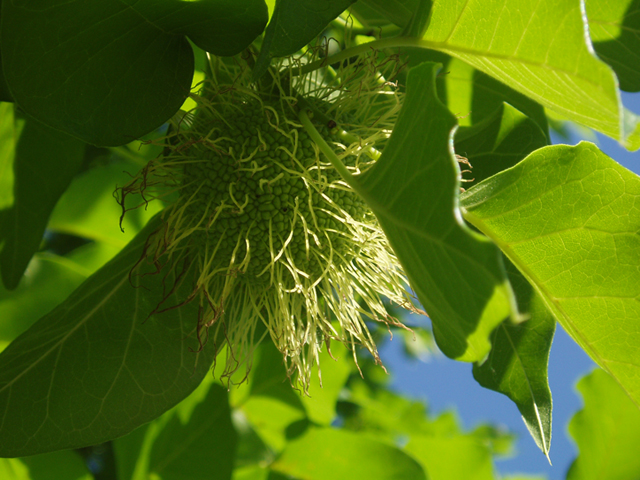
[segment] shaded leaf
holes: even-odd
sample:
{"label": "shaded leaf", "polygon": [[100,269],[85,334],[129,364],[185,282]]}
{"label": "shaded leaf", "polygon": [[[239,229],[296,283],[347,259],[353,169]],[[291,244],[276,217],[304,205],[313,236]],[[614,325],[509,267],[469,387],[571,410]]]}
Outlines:
{"label": "shaded leaf", "polygon": [[615,377],[635,403],[640,405],[640,288],[640,178],[622,167],[589,143],[583,142],[574,147],[558,145],[541,149],[533,153],[516,166],[493,177],[470,189],[462,198],[465,218],[496,242],[532,285],[563,327],[594,361]]}
{"label": "shaded leaf", "polygon": [[189,397],[157,420],[130,435],[119,439],[114,442],[118,465],[122,464],[119,470],[120,477],[134,480],[152,478],[160,480],[198,479],[217,480],[230,479],[232,474],[237,436],[232,424],[227,392],[222,386],[206,382]]}
{"label": "shaded leaf", "polygon": [[174,273],[162,278],[158,275],[130,275],[131,269],[136,265],[147,237],[160,222],[157,217],[117,256],[87,280],[66,300],[10,344],[0,355],[0,456],[20,456],[97,444],[125,434],[160,415],[188,395],[200,382],[209,369],[213,358],[212,343],[199,353],[192,352],[199,347],[194,332],[197,321],[197,306],[192,304],[147,318],[162,299],[166,297],[169,306],[181,303],[191,290],[187,282],[165,296],[163,288],[169,288],[175,281]]}
{"label": "shaded leaf", "polygon": [[87,469],[80,455],[73,451],[68,450],[22,458],[8,459],[4,458],[0,458],[0,477],[4,480],[57,480],[62,478],[70,480],[91,480],[94,478]]}
{"label": "shaded leaf", "polygon": [[32,119],[27,119],[15,148],[14,167],[14,195],[13,204],[3,221],[3,234],[5,242],[0,253],[0,269],[5,287],[13,290],[18,284],[33,254],[38,250],[50,215],[57,201],[69,184],[81,165],[85,147],[84,143],[64,133],[52,129]]}
{"label": "shaded leaf", "polygon": [[627,115],[621,105],[615,76],[609,66],[595,57],[586,42],[584,33],[585,27],[580,2],[569,0],[525,0],[515,3],[502,0],[474,0],[455,2],[444,0],[434,0],[429,27],[419,43],[424,47],[445,52],[462,60],[562,115],[570,119],[595,129],[634,148],[640,147],[640,139],[637,119]]}
{"label": "shaded leaf", "polygon": [[474,233],[463,225],[457,205],[458,188],[457,167],[450,148],[450,137],[456,119],[436,97],[434,80],[438,66],[425,62],[411,70],[408,77],[407,94],[398,121],[379,161],[357,179],[356,191],[361,193],[377,217],[408,276],[411,285],[432,320],[434,333],[438,346],[447,356],[464,361],[482,361],[490,350],[489,334],[507,317],[516,315],[515,299],[508,283],[498,248],[485,238]]}
{"label": "shaded leaf", "polygon": [[540,297],[517,269],[507,260],[507,269],[511,283],[515,291],[520,311],[529,317],[526,321],[516,325],[505,322],[496,329],[492,337],[492,350],[487,360],[481,365],[475,364],[473,368],[473,376],[482,386],[504,394],[516,404],[526,425],[539,448],[548,456],[551,441],[552,419],[552,401],[548,381],[548,359],[556,324],[555,320]]}
{"label": "shaded leaf", "polygon": [[30,0],[19,2],[2,2],[2,38],[4,72],[13,97],[27,113],[47,124],[97,145],[121,145],[150,132],[171,117],[181,106],[189,92],[194,66],[193,51],[184,35],[193,35],[195,43],[226,55],[241,52],[262,31],[267,20],[267,8],[262,0],[238,0],[189,2],[148,0],[124,3],[118,0],[107,0],[95,3],[76,0]]}
{"label": "shaded leaf", "polygon": [[595,49],[599,57],[608,63],[616,73],[622,90],[633,92],[640,91],[640,0],[627,0],[612,2],[604,0],[588,0],[586,4],[590,35]]}
{"label": "shaded leaf", "polygon": [[277,0],[275,9],[266,30],[261,50],[254,69],[254,78],[259,78],[267,70],[271,58],[293,54],[312,41],[326,27],[328,23],[339,15],[356,0]]}
{"label": "shaded leaf", "polygon": [[356,434],[340,430],[311,428],[301,437],[289,443],[278,460],[271,465],[271,470],[307,480],[352,480],[356,478],[374,478],[378,480],[419,480],[427,478],[422,468],[414,459],[399,449]]}
{"label": "shaded leaf", "polygon": [[385,16],[390,21],[400,27],[404,27],[408,25],[421,0],[360,0],[365,4]]}
{"label": "shaded leaf", "polygon": [[0,351],[36,321],[60,303],[77,287],[86,279],[90,272],[77,264],[63,257],[45,254],[36,254],[30,264],[20,285],[14,291],[8,291],[0,286]]}
{"label": "shaded leaf", "polygon": [[473,179],[473,183],[464,183],[466,188],[516,164],[533,151],[547,145],[547,139],[545,134],[535,122],[511,106],[505,103],[492,115],[481,122],[469,127],[460,127],[456,133],[455,142],[456,153],[466,158],[471,164],[471,172],[465,174],[464,178]]}
{"label": "shaded leaf", "polygon": [[566,480],[624,480],[640,478],[640,458],[638,454],[638,445],[640,445],[640,411],[620,387],[615,380],[600,369],[597,369],[580,380],[577,387],[584,399],[584,408],[574,416],[569,425],[569,431],[579,448],[579,455],[571,466]]}

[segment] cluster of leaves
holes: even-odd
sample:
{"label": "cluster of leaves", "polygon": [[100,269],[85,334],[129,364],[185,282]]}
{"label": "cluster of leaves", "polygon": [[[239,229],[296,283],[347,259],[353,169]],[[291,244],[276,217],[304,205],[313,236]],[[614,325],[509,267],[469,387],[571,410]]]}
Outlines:
{"label": "cluster of leaves", "polygon": [[[640,91],[640,2],[624,0],[612,7],[604,0],[573,1],[435,0],[280,0],[267,6],[262,0],[107,0],[96,4],[74,0],[4,0],[0,14],[0,122],[0,272],[3,279],[0,370],[0,456],[17,457],[99,444],[138,430],[113,442],[121,478],[145,478],[152,472],[162,478],[199,478],[192,468],[221,471],[220,478],[277,478],[277,474],[303,478],[355,478],[350,468],[375,469],[375,478],[427,478],[474,478],[459,461],[448,461],[453,450],[478,461],[477,478],[491,478],[491,453],[500,449],[491,431],[464,433],[446,417],[430,420],[416,407],[378,387],[351,379],[346,400],[338,395],[351,372],[348,366],[332,367],[314,401],[293,394],[274,359],[257,362],[248,391],[231,400],[233,423],[225,392],[206,378],[215,355],[215,340],[194,353],[194,305],[146,318],[164,295],[162,279],[130,277],[160,204],[127,215],[119,232],[120,209],[111,196],[114,186],[161,151],[134,140],[157,130],[183,105],[204,52],[233,56],[257,41],[261,48],[253,71],[258,78],[272,58],[292,54],[314,42],[329,24],[345,49],[332,56],[333,63],[376,49],[403,54],[412,68],[400,84],[406,91],[405,105],[382,157],[354,186],[376,214],[431,319],[437,345],[448,357],[474,363],[474,376],[480,384],[511,397],[544,454],[550,450],[552,402],[545,371],[556,320],[609,376],[596,372],[581,384],[587,406],[570,427],[589,459],[577,460],[568,478],[622,478],[639,467],[632,457],[607,464],[614,440],[638,442],[635,426],[640,402],[640,207],[640,180],[590,144],[549,146],[549,119],[570,119],[618,140],[630,149],[640,148],[640,122],[620,103],[620,89]],[[1,466],[16,477],[37,471],[54,456],[4,462]],[[598,405],[626,421],[604,423],[601,444],[581,433],[603,419],[592,414]],[[474,179],[460,196],[454,152],[470,160]],[[69,452],[53,454],[63,466],[79,461]],[[338,404],[342,429],[330,429]],[[169,456],[169,443],[184,438],[182,446]]]}

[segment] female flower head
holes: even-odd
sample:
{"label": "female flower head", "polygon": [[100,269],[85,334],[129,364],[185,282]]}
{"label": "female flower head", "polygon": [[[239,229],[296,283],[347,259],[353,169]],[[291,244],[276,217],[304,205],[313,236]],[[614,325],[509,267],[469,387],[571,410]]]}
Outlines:
{"label": "female flower head", "polygon": [[[358,176],[374,163],[386,143],[400,106],[401,96],[390,81],[398,66],[397,59],[379,61],[374,53],[337,70],[324,70],[296,76],[309,57],[290,58],[271,69],[261,82],[253,83],[243,61],[210,58],[210,77],[196,98],[198,107],[179,124],[176,132],[165,139],[165,155],[148,165],[122,192],[122,203],[126,194],[139,193],[146,199],[171,193],[178,198],[163,213],[163,226],[148,238],[143,259],[174,271],[190,272],[193,289],[187,301],[199,302],[198,334],[202,343],[212,328],[228,342],[225,374],[230,374],[246,361],[249,365],[253,348],[267,334],[282,354],[289,376],[307,391],[313,366],[318,364],[320,351],[334,339],[347,345],[356,357],[356,346],[363,346],[381,363],[365,321],[371,320],[402,327],[386,312],[382,297],[415,312],[404,274],[375,217],[325,155],[327,146],[351,175]],[[260,323],[267,327],[264,335],[258,334]]]}

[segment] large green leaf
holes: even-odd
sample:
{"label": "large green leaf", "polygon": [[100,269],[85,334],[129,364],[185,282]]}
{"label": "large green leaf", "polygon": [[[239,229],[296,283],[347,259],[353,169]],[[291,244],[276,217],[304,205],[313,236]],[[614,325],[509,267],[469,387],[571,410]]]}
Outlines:
{"label": "large green leaf", "polygon": [[584,399],[584,408],[574,416],[569,425],[569,430],[579,449],[579,455],[571,466],[566,480],[627,480],[640,478],[640,457],[637,452],[640,441],[640,412],[614,379],[601,370],[597,369],[590,374],[581,379],[577,387]]}
{"label": "large green leaf", "polygon": [[[616,78],[609,66],[594,56],[585,39],[585,25],[580,2],[576,0],[523,0],[516,2],[505,0],[434,0],[429,27],[423,37],[417,43],[424,47],[445,52],[464,61],[566,117],[602,132],[635,148],[640,147],[640,138],[637,134],[637,121],[625,114],[621,104]],[[636,136],[628,138],[635,130]]]}
{"label": "large green leaf", "polygon": [[259,57],[256,61],[254,72],[255,77],[260,77],[266,70],[272,57],[279,57],[293,54],[310,42],[326,27],[328,23],[339,15],[356,0],[277,0],[274,12],[266,30]]}
{"label": "large green leaf", "polygon": [[65,131],[90,143],[102,145],[124,144],[149,132],[163,123],[180,108],[190,89],[194,61],[192,49],[184,35],[191,37],[197,44],[218,54],[228,55],[240,52],[262,31],[267,20],[267,10],[263,0],[205,0],[197,2],[185,2],[177,0],[152,0],[136,1],[104,0],[96,3],[77,0],[24,0],[17,2],[2,2],[1,42],[5,77],[14,98],[26,112],[51,126]]}
{"label": "large green leaf", "polygon": [[426,480],[426,476],[421,466],[411,457],[399,449],[347,431],[325,428],[312,428],[299,438],[289,443],[278,460],[271,465],[272,470],[288,475],[309,480],[348,480],[369,478],[379,480]]}
{"label": "large green leaf", "polygon": [[442,72],[438,77],[436,83],[440,100],[448,106],[451,112],[455,114],[461,127],[468,127],[495,117],[497,111],[502,110],[504,102],[509,104],[536,123],[545,135],[548,135],[548,121],[544,108],[538,103],[494,78],[480,71],[463,61],[441,52],[426,49],[412,48],[407,50],[410,67],[426,61],[431,61],[443,64]]}
{"label": "large green leaf", "polygon": [[632,92],[640,91],[640,0],[621,0],[613,2],[605,0],[587,0],[586,5],[591,39],[598,56],[611,65],[618,77],[621,89]]}
{"label": "large green leaf", "polygon": [[408,77],[407,92],[403,107],[392,135],[379,161],[363,175],[356,178],[358,191],[363,195],[377,217],[408,276],[412,287],[432,320],[435,337],[441,350],[448,356],[465,361],[483,361],[490,349],[489,334],[508,316],[516,317],[515,299],[508,283],[498,248],[485,238],[469,230],[462,221],[457,202],[459,187],[457,167],[451,149],[451,137],[456,119],[436,97],[434,79],[437,72],[437,64],[424,63],[411,70]]}
{"label": "large green leaf", "polygon": [[[456,132],[455,143],[456,153],[465,157],[470,163],[472,170],[465,176],[477,183],[501,171],[513,166],[535,150],[547,145],[546,135],[534,121],[509,105],[504,103],[495,113],[483,121],[470,127],[462,127]],[[464,185],[467,189],[469,184]]]}
{"label": "large green leaf", "polygon": [[[165,296],[164,290],[172,285],[175,275],[129,275],[139,258],[147,237],[160,221],[157,217],[116,257],[83,283],[70,297],[15,340],[0,355],[0,456],[20,456],[97,444],[125,434],[165,412],[190,393],[209,370],[214,352],[211,342],[199,353],[193,352],[199,347],[194,332],[197,321],[197,306],[192,304],[147,318]],[[166,297],[168,306],[182,302],[191,289],[189,285],[181,285]]]}
{"label": "large green leaf", "polygon": [[162,480],[200,479],[205,480],[230,480],[233,468],[237,435],[231,422],[231,415],[226,390],[219,385],[204,381],[201,386],[186,399],[173,409],[155,421],[131,434],[116,440],[114,444],[120,479],[141,480],[151,478]]}
{"label": "large green leaf", "polygon": [[494,332],[492,338],[492,349],[488,359],[481,365],[475,364],[473,368],[473,376],[482,386],[502,393],[509,397],[517,406],[527,427],[539,448],[548,456],[550,447],[552,426],[552,401],[548,381],[548,359],[556,323],[554,318],[532,287],[514,266],[508,261],[507,266],[510,280],[516,294],[520,311],[529,317],[527,321],[514,325],[504,322]]}
{"label": "large green leaf", "polygon": [[66,258],[47,254],[36,254],[32,260],[23,280],[15,290],[9,291],[0,286],[0,351],[36,321],[60,303],[78,286],[86,279],[89,274],[84,268]]}
{"label": "large green leaf", "polygon": [[14,164],[14,203],[4,219],[2,236],[5,242],[0,253],[0,269],[5,287],[11,290],[17,286],[32,256],[39,248],[50,215],[57,201],[69,184],[81,165],[85,147],[84,143],[64,133],[52,129],[32,119],[27,119],[15,148]]}
{"label": "large green leaf", "polygon": [[532,285],[559,322],[578,344],[603,368],[616,378],[636,404],[640,405],[640,262],[640,178],[610,159],[592,144],[584,142],[575,147],[559,146],[546,147],[533,153],[516,166],[493,177],[470,189],[462,198],[465,218],[496,242]]}

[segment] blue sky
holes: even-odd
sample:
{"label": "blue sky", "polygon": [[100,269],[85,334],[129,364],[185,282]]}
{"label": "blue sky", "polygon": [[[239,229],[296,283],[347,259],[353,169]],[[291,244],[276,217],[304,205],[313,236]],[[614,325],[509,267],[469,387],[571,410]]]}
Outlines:
{"label": "blue sky", "polygon": [[[582,407],[582,400],[574,388],[578,379],[592,370],[595,365],[576,343],[558,326],[550,354],[549,369],[549,382],[553,397],[553,432],[550,456],[554,466],[549,465],[546,459],[532,440],[514,404],[504,396],[480,387],[471,376],[471,365],[453,361],[441,355],[427,362],[407,361],[402,352],[401,341],[386,342],[379,353],[392,376],[392,388],[399,392],[424,401],[431,412],[436,414],[448,409],[455,409],[465,428],[472,428],[480,423],[486,422],[503,426],[519,436],[516,445],[517,455],[511,459],[498,461],[495,468],[502,474],[514,473],[543,474],[551,480],[564,480],[567,471],[577,451],[567,432],[567,425],[573,414]],[[599,135],[598,140],[599,147],[609,156],[634,172],[640,175],[640,152],[629,152],[618,145],[615,141]],[[636,113],[640,113],[640,93],[634,94],[623,94],[623,101],[627,108]],[[576,134],[569,143],[577,143],[582,139]],[[567,142],[554,136],[555,143]]]}

